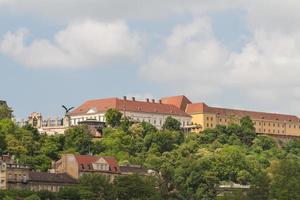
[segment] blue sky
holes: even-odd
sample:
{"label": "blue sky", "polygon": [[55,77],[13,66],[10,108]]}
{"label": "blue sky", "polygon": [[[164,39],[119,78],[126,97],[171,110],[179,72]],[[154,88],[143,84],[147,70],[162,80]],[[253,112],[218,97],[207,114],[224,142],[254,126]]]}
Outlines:
{"label": "blue sky", "polygon": [[[87,99],[94,98],[131,96],[156,98],[184,93],[194,101],[204,101],[210,105],[278,112],[300,115],[298,104],[300,97],[300,87],[298,79],[300,72],[300,16],[298,12],[300,4],[292,0],[283,2],[278,0],[261,2],[257,0],[247,2],[236,0],[207,1],[203,0],[172,1],[112,0],[92,0],[84,1],[74,0],[48,1],[29,0],[25,2],[14,0],[0,0],[0,98],[6,100],[13,109],[17,118],[23,118],[35,111],[40,112],[45,116],[59,116],[63,114],[62,104],[70,106],[77,106]],[[270,10],[271,5],[277,12]]]}

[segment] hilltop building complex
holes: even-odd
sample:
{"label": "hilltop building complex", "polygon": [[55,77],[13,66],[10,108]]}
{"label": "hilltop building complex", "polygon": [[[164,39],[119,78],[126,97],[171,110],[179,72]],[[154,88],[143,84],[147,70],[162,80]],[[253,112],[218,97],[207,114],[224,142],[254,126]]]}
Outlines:
{"label": "hilltop building complex", "polygon": [[43,119],[41,114],[36,112],[31,114],[27,121],[18,124],[30,124],[41,132],[49,135],[56,134],[63,134],[66,129],[71,126],[82,125],[87,125],[93,137],[101,137],[103,128],[105,124],[105,112],[109,109],[114,109],[118,110],[125,116],[136,122],[149,122],[157,128],[161,129],[167,117],[170,116],[181,122],[181,128],[186,131],[200,132],[209,128],[214,128],[218,125],[228,125],[231,123],[239,123],[242,117],[249,116],[253,121],[257,133],[283,137],[300,137],[300,119],[294,115],[250,111],[215,107],[209,106],[204,102],[194,103],[183,95],[178,96],[164,97],[158,100],[150,99],[144,101],[136,100],[134,96],[130,99],[125,96],[122,98],[109,98],[89,100],[73,110],[62,118],[53,118]]}

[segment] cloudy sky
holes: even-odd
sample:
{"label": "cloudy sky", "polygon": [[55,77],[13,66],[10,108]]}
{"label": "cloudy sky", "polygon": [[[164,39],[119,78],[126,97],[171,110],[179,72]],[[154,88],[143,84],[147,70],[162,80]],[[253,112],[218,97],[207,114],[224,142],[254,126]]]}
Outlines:
{"label": "cloudy sky", "polygon": [[300,1],[296,0],[179,0],[25,0],[0,0],[0,98],[8,101],[18,118],[25,117],[32,111],[42,112],[46,116],[55,116],[64,114],[60,105],[77,106],[87,99],[94,98],[131,96],[158,98],[162,96],[185,94],[195,102],[203,101],[210,105],[295,114],[300,116],[300,51]]}

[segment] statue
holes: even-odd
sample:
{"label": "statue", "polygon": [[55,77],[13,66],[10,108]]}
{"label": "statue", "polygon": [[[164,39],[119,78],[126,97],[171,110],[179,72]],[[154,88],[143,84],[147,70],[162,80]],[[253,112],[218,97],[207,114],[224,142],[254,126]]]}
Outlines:
{"label": "statue", "polygon": [[73,107],[68,108],[64,105],[61,106],[65,109],[65,115],[68,115],[69,111],[75,108]]}
{"label": "statue", "polygon": [[67,108],[65,105],[61,105],[63,106],[61,107],[65,109],[65,117],[63,119],[63,126],[69,127],[71,125],[70,122],[70,116],[68,115],[70,110],[74,109],[74,107]]}

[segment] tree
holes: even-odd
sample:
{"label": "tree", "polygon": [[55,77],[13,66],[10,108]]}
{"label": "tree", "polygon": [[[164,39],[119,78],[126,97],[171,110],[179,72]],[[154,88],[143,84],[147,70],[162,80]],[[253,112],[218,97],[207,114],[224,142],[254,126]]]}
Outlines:
{"label": "tree", "polygon": [[271,166],[271,170],[273,178],[272,177],[271,184],[271,191],[270,193],[271,199],[280,199],[293,200],[300,199],[300,163],[299,158],[291,159],[293,158],[288,158],[286,159],[280,160],[279,163],[275,163]]}
{"label": "tree", "polygon": [[163,130],[165,131],[158,131],[151,134],[148,134],[144,139],[144,149],[147,150],[152,149],[156,149],[161,153],[168,151],[171,151],[176,148],[176,146],[181,144],[184,140],[184,136],[183,133],[179,132],[175,132],[167,130]]}
{"label": "tree", "polygon": [[108,109],[105,114],[106,123],[112,127],[116,127],[120,125],[122,116],[122,113],[115,109]]}
{"label": "tree", "polygon": [[7,118],[10,119],[13,117],[12,114],[13,110],[12,112],[11,107],[10,109],[5,101],[1,101],[0,99],[0,120],[3,119]]}
{"label": "tree", "polygon": [[39,191],[36,193],[39,197],[41,200],[56,200],[56,195],[54,193],[47,190],[42,190],[40,191]]}
{"label": "tree", "polygon": [[88,194],[91,196],[93,196],[93,199],[99,198],[102,199],[108,199],[106,200],[112,199],[116,199],[115,196],[115,194],[113,186],[109,181],[107,177],[97,174],[85,174],[81,177],[80,178],[78,187],[82,194]]}
{"label": "tree", "polygon": [[63,200],[80,200],[80,198],[81,200],[79,191],[76,187],[72,186],[68,186],[70,187],[65,187],[61,188],[57,194],[58,199]]}
{"label": "tree", "polygon": [[247,117],[244,117],[240,120],[241,128],[242,131],[240,135],[238,135],[243,143],[249,145],[251,145],[253,140],[256,136],[256,132],[253,121],[251,119],[249,116],[245,116]]}
{"label": "tree", "polygon": [[73,151],[77,152],[81,154],[86,154],[90,153],[92,146],[93,148],[92,138],[86,126],[76,126],[76,127],[72,127],[65,131],[65,143],[64,150],[69,151]]}
{"label": "tree", "polygon": [[269,195],[270,183],[270,179],[267,174],[266,172],[262,171],[255,175],[252,181],[250,186],[250,190],[248,192],[248,196],[250,200],[264,200],[268,199]]}
{"label": "tree", "polygon": [[116,177],[116,179],[114,183],[116,188],[117,198],[117,199],[122,200],[126,200],[137,199],[141,200],[160,199],[159,195],[156,190],[155,187],[155,182],[149,177],[143,177],[136,175],[132,175],[128,176],[120,176]]}
{"label": "tree", "polygon": [[165,121],[162,128],[165,130],[176,131],[180,131],[180,129],[181,123],[176,119],[170,116],[168,116]]}
{"label": "tree", "polygon": [[38,195],[34,194],[33,194],[25,198],[23,199],[25,200],[41,200],[41,199]]}

